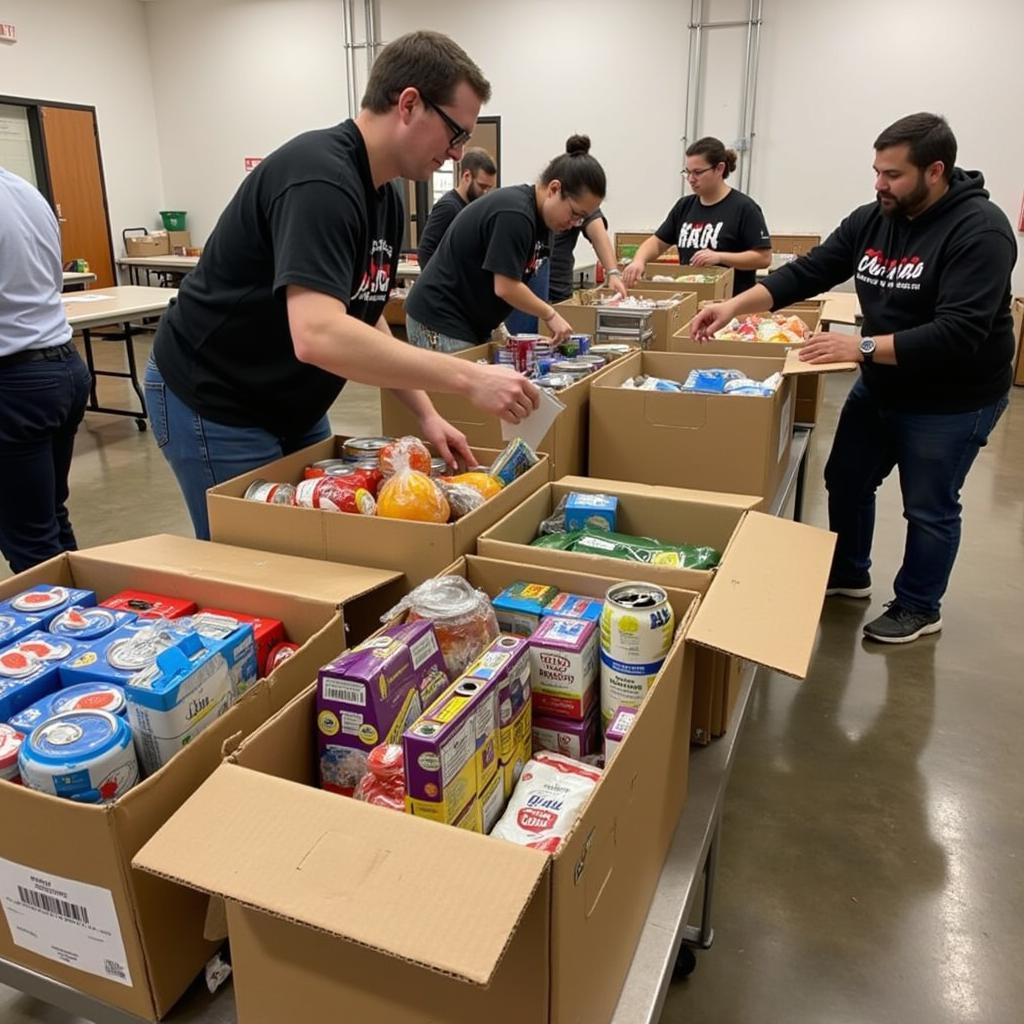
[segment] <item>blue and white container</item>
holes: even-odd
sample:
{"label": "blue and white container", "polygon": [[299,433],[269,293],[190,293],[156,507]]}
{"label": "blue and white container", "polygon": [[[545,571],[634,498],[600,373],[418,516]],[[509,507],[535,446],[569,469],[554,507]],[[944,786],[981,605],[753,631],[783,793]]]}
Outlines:
{"label": "blue and white container", "polygon": [[231,707],[233,696],[229,668],[223,654],[208,647],[197,633],[189,633],[158,655],[155,664],[133,677],[124,688],[128,706],[128,718],[134,733],[140,762],[147,775],[156,771]]}
{"label": "blue and white container", "polygon": [[42,627],[46,627],[58,613],[73,605],[92,606],[96,604],[96,596],[93,591],[53,585],[39,585],[16,595],[7,601],[0,603],[0,614],[7,614],[11,612],[34,615],[40,618]]}
{"label": "blue and white container", "polygon": [[38,616],[22,614],[6,609],[0,613],[0,648],[6,647],[16,642],[29,633],[42,628],[42,621]]}
{"label": "blue and white container", "polygon": [[81,654],[61,665],[61,685],[67,687],[90,681],[106,682],[124,686],[137,673],[153,665],[158,654],[173,644],[178,637],[167,622],[138,620],[127,624],[86,645]]}
{"label": "blue and white container", "polygon": [[567,498],[564,514],[565,531],[570,532],[590,527],[613,532],[617,529],[618,498],[614,495],[580,492],[571,492]]}
{"label": "blue and white container", "polygon": [[106,803],[117,799],[138,782],[139,769],[131,731],[125,720],[103,711],[81,710],[57,715],[36,727],[21,747],[19,765],[22,782],[26,787],[60,797],[88,803]]}
{"label": "blue and white container", "polygon": [[73,606],[57,614],[49,626],[49,631],[55,635],[68,637],[84,642],[96,640],[119,628],[135,621],[137,617],[134,613],[110,609],[98,606],[91,607]]}
{"label": "blue and white container", "polygon": [[180,620],[199,633],[208,648],[221,654],[227,663],[231,681],[233,700],[237,699],[258,680],[259,673],[253,625],[225,615],[206,611],[201,611],[185,620]]}
{"label": "blue and white container", "polygon": [[7,721],[18,712],[58,689],[60,682],[60,666],[68,659],[83,651],[85,645],[38,630],[24,636],[17,642],[0,651],[0,721]]}
{"label": "blue and white container", "polygon": [[9,721],[12,726],[27,734],[48,719],[64,712],[76,710],[103,710],[121,717],[126,717],[126,701],[123,688],[115,684],[91,682],[77,685],[47,695],[11,717]]}

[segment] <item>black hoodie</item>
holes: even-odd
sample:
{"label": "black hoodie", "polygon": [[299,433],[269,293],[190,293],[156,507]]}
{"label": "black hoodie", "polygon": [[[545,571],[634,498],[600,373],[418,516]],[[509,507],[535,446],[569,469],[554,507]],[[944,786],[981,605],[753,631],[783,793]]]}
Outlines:
{"label": "black hoodie", "polygon": [[877,202],[855,209],[820,246],[764,279],[776,309],[831,289],[853,275],[864,319],[862,336],[894,334],[897,365],[862,364],[863,380],[881,406],[906,412],[949,413],[972,411],[999,399],[1011,386],[1014,345],[1011,315],[1011,274],[1018,250],[1005,214],[989,199],[981,172],[954,169],[947,194],[916,219],[885,216]]}

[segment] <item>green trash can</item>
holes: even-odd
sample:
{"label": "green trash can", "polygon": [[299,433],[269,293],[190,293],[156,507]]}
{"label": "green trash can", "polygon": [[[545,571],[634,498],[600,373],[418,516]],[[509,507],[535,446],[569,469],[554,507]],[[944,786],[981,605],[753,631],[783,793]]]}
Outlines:
{"label": "green trash can", "polygon": [[182,231],[186,230],[186,211],[161,211],[160,213],[163,223],[164,229],[168,231]]}

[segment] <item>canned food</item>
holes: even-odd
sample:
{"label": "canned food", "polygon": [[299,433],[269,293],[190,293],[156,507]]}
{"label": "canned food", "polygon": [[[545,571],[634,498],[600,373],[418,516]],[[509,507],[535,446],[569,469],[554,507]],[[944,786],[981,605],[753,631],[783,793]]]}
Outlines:
{"label": "canned food", "polygon": [[8,724],[0,724],[0,779],[16,783],[20,781],[20,775],[18,763],[19,753],[24,739],[24,735]]}
{"label": "canned food", "polygon": [[126,701],[123,688],[117,685],[97,682],[80,684],[66,688],[53,696],[53,714],[60,714],[71,711],[86,710],[101,710],[117,716],[124,716],[126,712]]}
{"label": "canned food", "polygon": [[150,627],[139,633],[118,638],[111,643],[106,652],[106,660],[111,667],[120,671],[137,672],[147,668],[154,664],[158,655],[173,645],[174,641],[170,633]]}
{"label": "canned food", "polygon": [[449,475],[450,468],[445,460],[439,457],[433,457],[431,460],[431,471],[430,475],[434,477],[439,477]]}
{"label": "canned food", "polygon": [[244,499],[263,503],[281,505],[293,505],[295,497],[295,485],[288,483],[276,483],[259,479],[254,481],[247,489],[244,495]]}
{"label": "canned food", "polygon": [[552,373],[557,374],[569,374],[577,378],[580,378],[593,372],[594,368],[590,363],[577,359],[571,360],[563,360],[553,363],[552,368]]}
{"label": "canned food", "polygon": [[631,350],[631,345],[620,343],[603,343],[591,345],[590,350],[591,355],[595,354],[613,357],[623,356],[628,354]]}
{"label": "canned food", "polygon": [[560,390],[577,383],[580,378],[571,374],[551,374],[538,378],[533,382],[539,387],[551,390]]}
{"label": "canned food", "polygon": [[590,351],[591,337],[589,334],[571,334],[570,341],[575,343],[577,347],[577,352],[581,355],[585,355]]}
{"label": "canned food", "polygon": [[351,438],[343,444],[343,459],[348,462],[363,463],[377,465],[380,450],[395,440],[393,437],[377,436],[375,437],[365,437]]}
{"label": "canned food", "polygon": [[605,365],[607,361],[603,355],[594,353],[588,354],[581,354],[575,361],[582,364],[589,364],[595,371]]}
{"label": "canned food", "polygon": [[14,611],[26,613],[50,611],[61,607],[69,602],[70,596],[68,589],[60,586],[40,586],[14,596],[9,605]]}
{"label": "canned food", "polygon": [[296,486],[295,503],[299,507],[329,511],[354,513],[373,516],[375,509],[375,500],[367,489],[347,484],[344,479],[338,480],[332,477],[326,476],[308,480],[303,480]]}
{"label": "canned food", "polygon": [[281,642],[274,646],[268,654],[266,670],[266,675],[269,675],[276,668],[294,655],[299,649],[299,645],[291,642]]}
{"label": "canned food", "polygon": [[102,710],[79,710],[60,714],[38,725],[22,745],[19,757],[19,768],[23,784],[28,788],[81,802],[102,803],[113,801],[134,786],[139,778],[139,770],[131,729],[125,720]]}
{"label": "canned food", "polygon": [[49,631],[54,634],[69,637],[83,641],[93,640],[103,636],[120,626],[135,620],[134,614],[101,607],[84,607],[74,606],[58,614],[50,624]]}
{"label": "canned food", "polygon": [[312,479],[324,476],[343,477],[356,472],[357,467],[353,464],[342,459],[319,460],[304,469],[304,479]]}
{"label": "canned food", "polygon": [[614,585],[607,593],[601,619],[601,703],[604,733],[617,709],[623,707],[639,708],[648,690],[661,668],[672,643],[674,628],[674,613],[664,590],[654,585],[641,582],[627,582]]}

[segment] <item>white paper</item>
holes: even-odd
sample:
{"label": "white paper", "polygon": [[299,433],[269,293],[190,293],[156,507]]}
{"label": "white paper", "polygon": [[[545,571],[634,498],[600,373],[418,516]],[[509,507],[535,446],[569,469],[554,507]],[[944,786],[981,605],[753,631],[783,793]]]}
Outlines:
{"label": "white paper", "polygon": [[96,293],[73,292],[61,294],[62,301],[69,303],[81,303],[105,301],[111,300],[114,296]]}
{"label": "white paper", "polygon": [[0,857],[0,902],[15,945],[74,968],[131,987],[132,981],[111,892],[104,888],[40,872]]}
{"label": "white paper", "polygon": [[536,449],[560,413],[564,411],[565,405],[546,389],[540,387],[540,405],[532,414],[518,424],[512,424],[502,420],[502,436],[505,442],[517,437],[522,438],[532,449]]}

